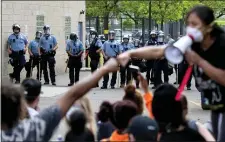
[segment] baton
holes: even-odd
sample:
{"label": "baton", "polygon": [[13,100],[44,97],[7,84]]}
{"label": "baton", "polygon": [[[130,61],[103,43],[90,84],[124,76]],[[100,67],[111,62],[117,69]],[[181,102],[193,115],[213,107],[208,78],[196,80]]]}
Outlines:
{"label": "baton", "polygon": [[33,65],[33,59],[31,59],[31,71],[30,69],[31,73],[30,71],[30,77],[32,77]]}
{"label": "baton", "polygon": [[68,59],[67,58],[66,63],[65,74],[67,71],[68,63]]}
{"label": "baton", "polygon": [[178,101],[180,100],[181,94],[183,91],[190,77],[192,72],[193,66],[189,66],[182,81],[180,86],[176,95],[175,100]]}
{"label": "baton", "polygon": [[41,68],[40,70],[41,66],[40,59],[39,61],[39,66],[38,71],[39,75],[38,73],[39,79],[40,82],[41,80]]}

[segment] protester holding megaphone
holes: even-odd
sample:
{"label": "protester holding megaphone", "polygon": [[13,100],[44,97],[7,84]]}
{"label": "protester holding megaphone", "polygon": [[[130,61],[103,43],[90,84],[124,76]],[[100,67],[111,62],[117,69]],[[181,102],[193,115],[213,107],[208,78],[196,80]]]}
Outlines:
{"label": "protester holding megaphone", "polygon": [[182,37],[176,42],[173,45],[161,46],[157,48],[145,47],[138,49],[129,51],[120,55],[119,55],[118,59],[121,65],[125,65],[131,57],[150,59],[158,58],[165,55],[166,58],[171,62],[177,64],[183,60],[183,53],[185,57],[189,64],[193,65],[193,73],[196,80],[196,86],[199,91],[203,94],[203,99],[207,104],[212,111],[212,115],[211,116],[212,120],[213,132],[217,141],[225,141],[225,81],[224,77],[225,75],[225,34],[223,30],[217,26],[214,22],[215,19],[213,10],[206,6],[201,5],[195,7],[187,14],[186,25],[187,25],[186,32],[186,36]]}

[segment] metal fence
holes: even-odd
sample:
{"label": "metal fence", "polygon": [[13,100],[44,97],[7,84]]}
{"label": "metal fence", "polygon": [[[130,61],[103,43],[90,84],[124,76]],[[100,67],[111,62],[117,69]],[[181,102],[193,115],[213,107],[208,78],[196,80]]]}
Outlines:
{"label": "metal fence", "polygon": [[[132,38],[140,39],[142,42],[146,42],[148,39],[149,33],[149,29],[152,30],[160,30],[164,31],[165,35],[166,35],[170,34],[175,40],[181,33],[181,36],[184,32],[183,20],[172,22],[170,22],[163,24],[163,29],[160,28],[162,27],[153,20],[151,20],[151,27],[150,29],[149,24],[150,20],[147,18],[138,18],[134,19],[128,18],[109,18],[109,29],[107,30],[114,30],[116,33],[116,40],[121,41],[123,35],[128,35]],[[90,38],[89,33],[90,29],[94,29],[98,31],[99,35],[104,34],[104,27],[103,23],[104,17],[86,17],[86,34],[87,40],[91,41],[90,40]]]}

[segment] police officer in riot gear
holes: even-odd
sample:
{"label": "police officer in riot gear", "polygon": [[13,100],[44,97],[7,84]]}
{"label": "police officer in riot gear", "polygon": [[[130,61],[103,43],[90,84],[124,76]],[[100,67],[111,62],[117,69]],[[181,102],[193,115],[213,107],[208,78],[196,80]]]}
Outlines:
{"label": "police officer in riot gear", "polygon": [[13,24],[12,28],[13,32],[8,38],[8,52],[10,59],[9,61],[10,63],[13,67],[13,73],[10,73],[9,76],[12,82],[14,78],[16,80],[15,83],[20,83],[20,75],[21,71],[23,68],[26,62],[24,54],[26,53],[27,48],[28,44],[28,40],[27,39],[24,35],[20,33],[20,25],[18,24]]}
{"label": "police officer in riot gear", "polygon": [[[131,80],[131,72],[129,68],[129,66],[131,63],[131,61],[124,67],[121,66],[120,68],[121,78],[121,86],[119,87],[123,88],[125,86],[125,82],[127,86],[128,84]],[[132,49],[134,49],[134,45],[133,44],[129,42],[129,37],[128,35],[124,35],[123,40],[123,41],[120,46],[121,47],[121,51],[122,53]]]}
{"label": "police officer in riot gear", "polygon": [[[91,29],[90,34],[93,39],[91,45],[90,43],[90,47],[88,51],[89,56],[91,60],[90,62],[91,72],[94,72],[98,67],[100,58],[100,54],[102,49],[102,45],[103,46],[101,41],[98,37],[98,35],[96,31],[94,30],[92,30]],[[98,84],[95,86],[98,87]]]}
{"label": "police officer in riot gear", "polygon": [[[80,70],[82,67],[82,59],[81,61],[82,55],[84,50],[82,42],[79,40],[78,39],[77,35],[75,33],[71,33],[70,36],[70,40],[67,44],[66,50],[68,54],[69,58],[68,62],[69,74],[70,84],[69,82],[68,86],[72,86],[75,82],[79,81],[79,76]],[[75,68],[75,72],[74,74],[74,70]],[[74,77],[75,74],[75,79]]]}
{"label": "police officer in riot gear", "polygon": [[[168,73],[168,63],[167,59],[163,58],[161,59],[159,59],[155,62],[157,62],[155,65],[155,78],[154,83],[155,87],[156,87],[162,83],[162,79],[161,76],[163,70],[164,78],[164,82],[167,82],[167,84],[169,80]],[[157,41],[158,41],[157,45],[163,45],[164,43],[164,33],[161,31],[159,31],[158,37]]]}
{"label": "police officer in riot gear", "polygon": [[[140,69],[142,73],[143,66],[145,66],[144,69],[146,66],[142,63],[144,63],[143,60],[144,59],[132,58],[132,65],[137,66],[140,68]],[[135,39],[133,40],[134,48],[140,48],[141,46],[141,41],[139,39]],[[132,75],[135,80],[136,84],[136,88],[139,88],[139,81],[137,77],[138,77],[138,73],[137,72],[133,72]]]}
{"label": "police officer in riot gear", "polygon": [[[120,44],[116,41],[115,40],[115,32],[113,31],[109,31],[108,35],[109,39],[110,40],[105,41],[104,46],[103,44],[102,52],[104,59],[104,63],[105,63],[111,58],[116,58],[121,52],[120,48]],[[117,72],[116,72],[112,73],[111,85],[110,83],[112,89],[116,88],[115,87],[117,76]],[[109,78],[109,74],[106,74],[103,79],[103,87],[102,85],[101,89],[107,89],[108,82]]]}
{"label": "police officer in riot gear", "polygon": [[43,70],[45,83],[43,84],[49,84],[49,79],[48,74],[47,63],[49,67],[50,77],[52,85],[56,85],[55,74],[55,62],[56,64],[55,57],[56,51],[58,47],[57,45],[57,41],[55,37],[50,34],[50,27],[49,25],[45,25],[43,28],[44,33],[42,37],[40,39],[39,45],[41,54],[41,58],[42,70]]}
{"label": "police officer in riot gear", "polygon": [[28,47],[28,51],[30,56],[30,58],[29,62],[26,63],[25,68],[27,72],[26,75],[27,78],[31,77],[32,71],[32,67],[33,69],[36,65],[37,67],[37,79],[38,81],[41,77],[41,73],[39,73],[40,69],[40,60],[41,58],[40,53],[39,42],[42,35],[42,32],[41,31],[37,31],[36,34],[35,39],[30,42]]}
{"label": "police officer in riot gear", "polygon": [[[146,62],[147,70],[146,74],[146,78],[149,84],[149,80],[151,80],[151,83],[154,83],[154,71],[155,71],[154,67],[156,62],[154,61],[156,60],[147,60]],[[146,42],[145,46],[153,45],[157,45],[157,36],[156,31],[151,31],[149,38],[150,39]],[[151,75],[150,73],[151,71]]]}

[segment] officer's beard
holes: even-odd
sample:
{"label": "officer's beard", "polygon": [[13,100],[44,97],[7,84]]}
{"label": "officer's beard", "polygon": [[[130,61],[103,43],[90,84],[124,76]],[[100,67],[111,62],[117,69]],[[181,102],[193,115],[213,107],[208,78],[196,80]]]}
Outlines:
{"label": "officer's beard", "polygon": [[38,37],[34,38],[38,41],[40,40],[40,37]]}

